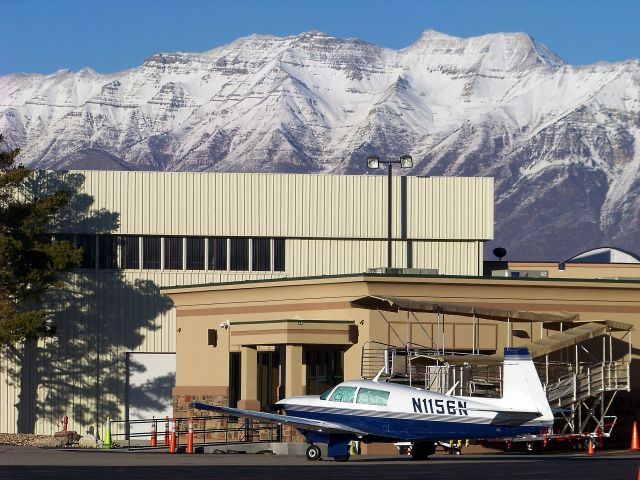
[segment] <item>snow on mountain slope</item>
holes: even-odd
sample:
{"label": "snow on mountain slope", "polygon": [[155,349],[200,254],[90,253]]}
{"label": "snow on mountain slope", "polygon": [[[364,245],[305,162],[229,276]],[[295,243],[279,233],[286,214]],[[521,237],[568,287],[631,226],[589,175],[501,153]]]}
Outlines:
{"label": "snow on mountain slope", "polygon": [[288,37],[253,35],[204,53],[160,53],[150,57],[138,68],[104,75],[87,68],[75,73],[64,69],[49,75],[16,74],[0,77],[0,128],[10,146],[23,148],[20,159],[31,167],[61,169],[74,168],[345,173],[365,173],[365,155],[397,156],[408,151],[414,156],[414,175],[488,175],[496,178],[496,243],[508,248],[511,258],[563,259],[585,249],[605,243],[640,252],[640,61],[572,67],[525,33],[501,33],[461,39],[427,29],[415,43],[397,52],[355,39],[338,39],[315,31]]}

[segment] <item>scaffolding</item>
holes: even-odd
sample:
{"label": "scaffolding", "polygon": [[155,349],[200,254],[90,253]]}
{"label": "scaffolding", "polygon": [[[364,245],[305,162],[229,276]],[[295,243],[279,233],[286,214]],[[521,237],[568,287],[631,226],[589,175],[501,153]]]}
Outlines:
{"label": "scaffolding", "polygon": [[[403,346],[395,346],[377,342],[368,342],[363,345],[361,370],[362,378],[373,378],[381,369],[390,381],[458,396],[500,397],[502,393],[502,353],[481,356],[477,329],[481,319],[489,319],[504,322],[507,330],[507,344],[511,346],[513,320],[540,323],[541,338],[523,346],[529,349],[557,421],[555,427],[558,434],[578,433],[611,432],[611,407],[618,393],[631,390],[630,375],[632,325],[611,320],[581,321],[578,314],[567,312],[522,312],[464,305],[447,304],[394,297],[376,297],[368,296],[351,302],[353,307],[377,310]],[[426,333],[415,312],[435,313],[438,334],[431,336],[432,346],[417,345],[403,340],[382,312],[397,312],[406,311]],[[473,333],[471,354],[445,351],[445,314],[472,317]],[[622,356],[620,350],[620,342],[628,345]],[[543,330],[558,332],[544,337]],[[613,332],[619,332],[622,337],[614,339]],[[596,338],[602,338],[601,347],[593,347],[599,343]]]}

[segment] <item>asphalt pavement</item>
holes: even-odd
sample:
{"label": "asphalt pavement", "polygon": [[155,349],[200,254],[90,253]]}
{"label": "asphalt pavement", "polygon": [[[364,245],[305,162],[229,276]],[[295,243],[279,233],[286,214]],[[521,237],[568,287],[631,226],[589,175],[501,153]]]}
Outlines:
{"label": "asphalt pavement", "polygon": [[398,456],[386,457],[358,456],[345,463],[335,462],[329,459],[310,463],[303,456],[243,454],[218,454],[174,455],[158,452],[101,451],[64,449],[56,450],[0,445],[0,479],[101,479],[118,480],[141,479],[147,480],[216,479],[254,479],[258,480],[275,479],[291,480],[301,478],[312,480],[327,478],[334,480],[349,479],[400,479],[521,480],[570,479],[639,480],[640,455],[627,452],[600,452],[593,457],[582,453],[533,455],[505,454],[452,456],[448,455],[436,455],[427,461],[414,461],[409,457]]}

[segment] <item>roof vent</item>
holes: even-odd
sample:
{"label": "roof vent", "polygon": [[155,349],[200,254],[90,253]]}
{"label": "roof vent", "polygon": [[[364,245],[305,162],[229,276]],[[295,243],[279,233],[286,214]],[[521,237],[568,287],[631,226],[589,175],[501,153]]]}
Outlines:
{"label": "roof vent", "polygon": [[380,267],[378,268],[371,268],[367,270],[367,274],[368,273],[387,275],[411,275],[430,276],[434,276],[438,275],[438,269],[418,268],[398,268]]}
{"label": "roof vent", "polygon": [[544,270],[493,270],[492,273],[492,277],[498,277],[521,278],[548,278],[548,271]]}

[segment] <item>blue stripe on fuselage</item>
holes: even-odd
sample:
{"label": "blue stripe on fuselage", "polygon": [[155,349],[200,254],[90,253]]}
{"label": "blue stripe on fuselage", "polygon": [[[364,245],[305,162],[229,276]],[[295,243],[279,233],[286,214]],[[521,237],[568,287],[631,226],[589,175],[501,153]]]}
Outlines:
{"label": "blue stripe on fuselage", "polygon": [[501,426],[486,424],[479,424],[456,422],[404,419],[358,415],[336,414],[324,412],[313,412],[286,408],[287,415],[341,424],[361,431],[373,436],[386,437],[401,440],[444,440],[464,438],[487,438],[506,437],[539,432],[541,427]]}

